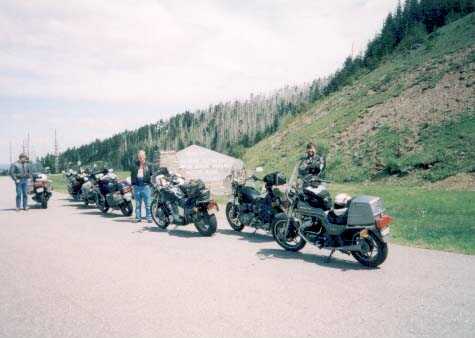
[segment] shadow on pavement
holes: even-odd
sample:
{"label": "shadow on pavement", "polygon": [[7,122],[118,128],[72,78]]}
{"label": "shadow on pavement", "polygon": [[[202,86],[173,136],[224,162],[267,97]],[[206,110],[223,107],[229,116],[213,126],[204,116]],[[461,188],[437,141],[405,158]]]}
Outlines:
{"label": "shadow on pavement", "polygon": [[[88,215],[92,215],[96,216],[98,215],[102,216],[106,218],[122,218],[127,217],[120,214],[116,214],[111,212],[105,213],[102,212],[98,210],[93,210],[89,211],[82,212],[79,214]],[[86,209],[88,209],[87,207]]]}
{"label": "shadow on pavement", "polygon": [[198,231],[188,230],[184,230],[177,228],[172,228],[175,226],[171,225],[168,229],[164,230],[157,227],[152,224],[148,225],[150,226],[144,226],[140,229],[133,232],[136,233],[152,232],[157,233],[168,233],[168,235],[173,236],[185,238],[203,238],[206,236],[202,236]]}
{"label": "shadow on pavement", "polygon": [[263,234],[252,232],[240,232],[230,229],[218,229],[217,232],[224,235],[229,235],[237,237],[239,237],[240,240],[244,240],[248,241],[252,243],[258,243],[273,242],[274,240],[271,234]]}
{"label": "shadow on pavement", "polygon": [[260,249],[257,253],[260,259],[272,259],[276,258],[283,259],[287,259],[302,260],[309,263],[313,263],[325,267],[339,269],[343,271],[350,270],[368,270],[368,268],[363,266],[355,260],[354,262],[340,259],[336,257],[332,257],[328,263],[327,258],[330,252],[331,251],[325,250],[328,254],[324,256],[320,255],[286,251],[282,249],[271,249],[263,248],[265,249]]}
{"label": "shadow on pavement", "polygon": [[16,211],[16,208],[3,208],[5,209],[0,209],[0,211]]}
{"label": "shadow on pavement", "polygon": [[95,205],[87,205],[87,206],[83,203],[72,203],[68,204],[62,204],[65,206],[71,207],[75,207],[79,209],[83,209],[87,210],[94,209],[96,208]]}

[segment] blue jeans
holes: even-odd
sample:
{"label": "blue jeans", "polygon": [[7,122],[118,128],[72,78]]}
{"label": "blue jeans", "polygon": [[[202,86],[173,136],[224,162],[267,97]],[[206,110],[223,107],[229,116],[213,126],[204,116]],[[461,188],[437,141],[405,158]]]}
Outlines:
{"label": "blue jeans", "polygon": [[132,188],[134,188],[134,193],[136,204],[135,210],[136,220],[140,221],[142,217],[141,215],[142,207],[142,201],[143,201],[145,205],[146,215],[147,220],[150,221],[152,220],[151,213],[151,189],[149,185],[136,185]]}
{"label": "blue jeans", "polygon": [[16,206],[17,208],[21,208],[21,201],[23,201],[23,208],[27,208],[28,203],[27,202],[27,192],[28,178],[20,178],[16,184]]}

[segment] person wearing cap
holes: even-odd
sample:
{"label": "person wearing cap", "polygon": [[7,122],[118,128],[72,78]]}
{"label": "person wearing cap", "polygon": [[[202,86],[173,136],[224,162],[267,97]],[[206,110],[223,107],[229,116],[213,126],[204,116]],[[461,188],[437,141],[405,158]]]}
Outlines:
{"label": "person wearing cap", "polygon": [[28,181],[32,175],[32,170],[27,155],[23,153],[19,155],[19,160],[11,164],[9,173],[15,183],[16,187],[16,210],[19,211],[21,207],[25,212],[28,208],[28,202],[27,193]]}

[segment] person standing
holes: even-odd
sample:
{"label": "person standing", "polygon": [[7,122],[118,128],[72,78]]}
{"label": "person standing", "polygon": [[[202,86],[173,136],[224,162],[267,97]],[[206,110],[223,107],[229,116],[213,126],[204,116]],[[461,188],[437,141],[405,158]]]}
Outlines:
{"label": "person standing", "polygon": [[325,159],[323,155],[318,155],[316,152],[316,147],[314,143],[311,142],[307,144],[306,151],[306,155],[300,159],[300,162],[298,170],[299,178],[305,180],[312,177],[319,176],[322,174],[325,168]]}
{"label": "person standing", "polygon": [[16,210],[19,211],[21,207],[25,212],[28,208],[28,201],[27,193],[28,181],[32,175],[31,170],[31,166],[28,160],[28,156],[23,153],[19,155],[19,160],[11,164],[9,173],[15,183],[16,187]]}
{"label": "person standing", "polygon": [[131,182],[134,190],[134,194],[136,203],[135,212],[135,222],[141,222],[142,218],[141,212],[142,210],[142,201],[144,202],[146,213],[146,218],[148,223],[152,223],[151,208],[151,190],[152,178],[153,174],[151,165],[146,162],[146,154],[144,150],[140,150],[137,156],[137,160],[134,165],[131,169]]}

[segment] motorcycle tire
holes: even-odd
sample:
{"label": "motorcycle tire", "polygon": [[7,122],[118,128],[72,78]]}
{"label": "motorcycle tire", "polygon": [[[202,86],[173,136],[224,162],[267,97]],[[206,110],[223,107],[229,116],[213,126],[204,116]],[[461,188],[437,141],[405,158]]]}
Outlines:
{"label": "motorcycle tire", "polygon": [[241,224],[239,220],[238,214],[234,215],[233,216],[235,205],[231,202],[229,202],[226,206],[226,217],[228,222],[232,229],[239,232],[242,231],[245,226],[246,225]]}
{"label": "motorcycle tire", "polygon": [[41,201],[41,206],[43,209],[47,209],[48,205],[48,201],[46,197],[43,194]]}
{"label": "motorcycle tire", "polygon": [[209,215],[205,212],[201,221],[195,223],[195,226],[201,235],[206,236],[208,237],[213,235],[216,232],[217,228],[217,220],[215,215]]}
{"label": "motorcycle tire", "polygon": [[132,201],[128,201],[122,204],[121,204],[120,208],[123,215],[129,217],[127,216],[131,216],[133,212],[133,206]]}
{"label": "motorcycle tire", "polygon": [[154,222],[157,226],[158,227],[163,230],[167,229],[170,223],[169,223],[168,219],[165,219],[161,220],[157,213],[160,207],[161,208],[160,204],[156,201],[152,201],[151,208],[152,218]]}
{"label": "motorcycle tire", "polygon": [[362,253],[358,251],[351,251],[351,255],[361,264],[367,267],[375,268],[382,264],[386,260],[388,253],[388,248],[387,243],[383,242],[377,235],[370,231],[367,238],[362,239],[368,246],[371,251],[376,250],[375,256],[371,257]]}
{"label": "motorcycle tire", "polygon": [[96,204],[99,210],[103,213],[107,213],[109,209],[109,205],[108,207],[107,202],[103,196],[99,196],[101,197],[98,197],[97,202]]}
{"label": "motorcycle tire", "polygon": [[[291,244],[288,239],[288,233],[284,234],[284,227],[287,227],[288,218],[279,218],[273,223],[272,230],[273,237],[280,246],[287,251],[297,252],[304,248],[306,241],[302,237],[297,235],[298,236],[298,240],[295,244]],[[292,237],[295,238],[295,236]]]}

